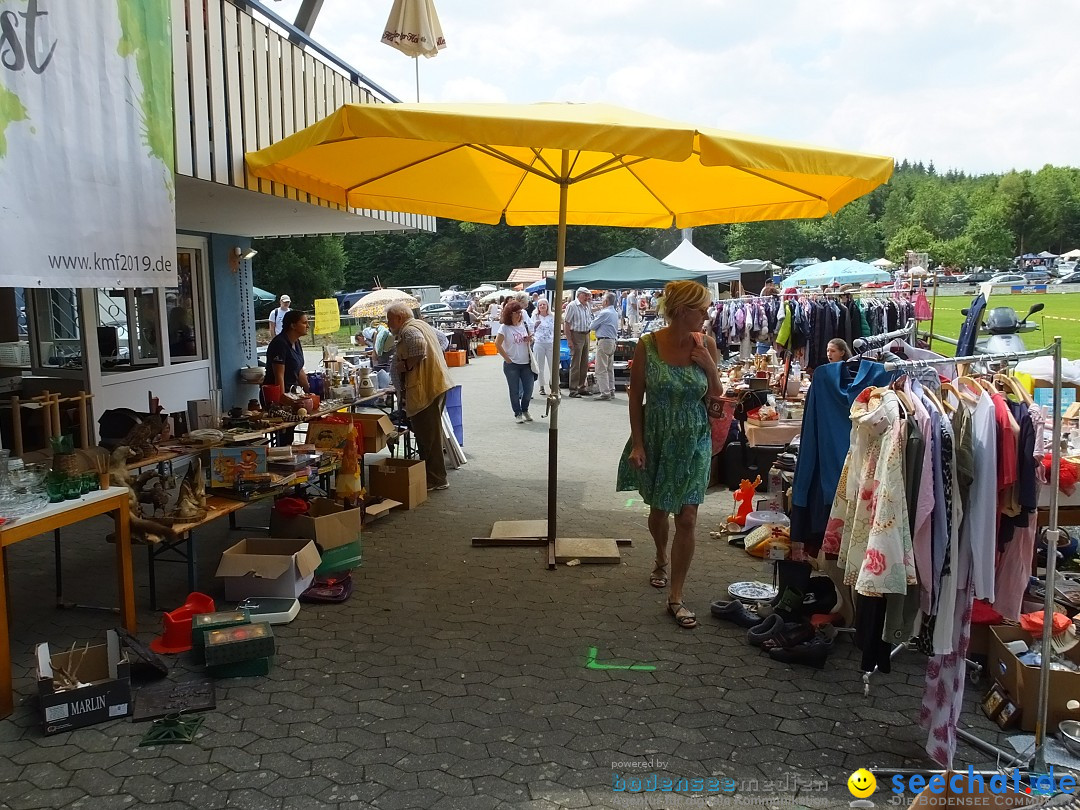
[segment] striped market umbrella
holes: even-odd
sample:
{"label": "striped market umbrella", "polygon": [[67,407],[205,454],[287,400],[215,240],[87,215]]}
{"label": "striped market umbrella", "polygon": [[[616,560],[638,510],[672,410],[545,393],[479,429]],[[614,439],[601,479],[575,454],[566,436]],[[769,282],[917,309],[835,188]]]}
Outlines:
{"label": "striped market umbrella", "polygon": [[348,314],[355,317],[370,318],[382,317],[385,313],[385,309],[388,305],[399,301],[404,303],[411,309],[417,309],[420,305],[417,299],[405,292],[394,289],[381,289],[372,292],[360,299],[348,310]]}

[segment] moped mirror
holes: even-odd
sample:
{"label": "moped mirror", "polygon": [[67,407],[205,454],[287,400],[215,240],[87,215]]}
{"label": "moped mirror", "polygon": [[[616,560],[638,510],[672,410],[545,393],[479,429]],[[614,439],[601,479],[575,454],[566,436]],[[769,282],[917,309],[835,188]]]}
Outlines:
{"label": "moped mirror", "polygon": [[1021,322],[1022,323],[1026,322],[1028,318],[1034,314],[1043,310],[1045,306],[1043,302],[1038,302],[1031,307]]}

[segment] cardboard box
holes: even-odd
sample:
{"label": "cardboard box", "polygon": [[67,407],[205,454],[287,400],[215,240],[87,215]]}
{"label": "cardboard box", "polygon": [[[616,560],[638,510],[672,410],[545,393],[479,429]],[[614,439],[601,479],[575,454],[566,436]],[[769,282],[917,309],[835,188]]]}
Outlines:
{"label": "cardboard box", "polygon": [[284,538],[302,538],[314,540],[324,552],[359,540],[361,531],[361,509],[346,509],[331,499],[323,498],[315,498],[310,501],[309,514],[290,517],[283,516],[275,509],[271,511],[270,526],[271,537]]}
{"label": "cardboard box", "polygon": [[[1020,639],[1032,646],[1037,646],[1041,643],[1021,628],[1014,626],[991,626],[988,662],[989,673],[1006,691],[1011,700],[1017,705],[1020,711],[1020,729],[1032,733],[1035,729],[1038,699],[1039,668],[1026,666],[1004,645],[1008,642]],[[1049,677],[1049,698],[1047,720],[1047,728],[1053,732],[1064,719],[1080,719],[1080,711],[1070,711],[1065,704],[1080,693],[1080,673],[1051,670]],[[1080,644],[1065,653],[1065,657],[1076,663],[1080,663]]]}
{"label": "cardboard box", "polygon": [[386,447],[389,436],[395,432],[395,428],[388,415],[381,411],[376,410],[372,411],[363,411],[353,414],[354,420],[362,424],[364,453],[374,453],[378,452]]}
{"label": "cardboard box", "polygon": [[188,430],[207,429],[214,427],[214,410],[211,400],[207,399],[187,401],[187,424]]}
{"label": "cardboard box", "polygon": [[230,601],[240,601],[248,597],[273,597],[296,598],[313,583],[314,573],[322,560],[313,541],[306,539],[250,538],[241,541],[223,552],[216,574],[218,578],[223,579],[226,599]]}
{"label": "cardboard box", "polygon": [[[35,650],[39,702],[46,736],[127,716],[132,712],[129,665],[126,657],[121,651],[116,631],[108,630],[105,644],[91,646],[82,653],[83,645],[77,645],[69,665],[69,649],[52,654],[48,643],[37,644]],[[55,669],[62,667],[69,670],[73,664],[77,666],[75,676],[86,685],[74,690],[56,691],[53,679]]]}
{"label": "cardboard box", "polygon": [[369,466],[369,489],[371,494],[398,501],[409,511],[427,500],[426,466],[423,460],[411,460],[388,458],[381,458]]}
{"label": "cardboard box", "polygon": [[332,419],[323,419],[312,425],[309,435],[313,436],[317,449],[341,449],[352,425],[339,421],[350,416],[362,438],[363,453],[376,453],[386,447],[389,436],[393,434],[395,429],[389,417],[383,411],[371,410],[350,414],[334,414]]}

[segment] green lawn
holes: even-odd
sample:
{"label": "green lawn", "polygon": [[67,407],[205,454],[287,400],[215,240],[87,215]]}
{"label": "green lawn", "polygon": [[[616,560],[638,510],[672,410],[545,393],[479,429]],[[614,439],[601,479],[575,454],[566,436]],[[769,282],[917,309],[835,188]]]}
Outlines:
{"label": "green lawn", "polygon": [[[1013,306],[1021,319],[1030,307],[1039,300],[1045,304],[1044,310],[1031,319],[1040,326],[1040,330],[1023,334],[1022,338],[1029,349],[1039,348],[1048,343],[1058,334],[1063,338],[1063,357],[1072,359],[1080,358],[1080,293],[1049,293],[1038,295],[1000,293],[993,295],[988,303],[988,309],[997,306]],[[942,296],[937,299],[933,329],[935,334],[957,339],[964,317],[961,312],[970,302],[971,298],[964,296]],[[955,347],[936,340],[933,344],[934,350],[946,355],[955,355]],[[920,328],[929,328],[925,322]]]}

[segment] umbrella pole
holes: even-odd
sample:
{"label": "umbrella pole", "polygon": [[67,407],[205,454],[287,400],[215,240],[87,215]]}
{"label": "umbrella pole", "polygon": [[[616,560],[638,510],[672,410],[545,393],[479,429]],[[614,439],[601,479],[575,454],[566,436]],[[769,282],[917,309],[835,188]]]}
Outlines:
{"label": "umbrella pole", "polygon": [[419,72],[418,67],[419,62],[418,60],[418,56],[414,56],[415,81],[416,87],[416,100],[418,104],[420,100]]}
{"label": "umbrella pole", "polygon": [[[548,568],[555,568],[555,541],[557,530],[558,448],[558,419],[561,394],[559,351],[556,343],[552,365],[552,376],[549,402],[551,406],[549,423],[547,524],[548,532]],[[559,216],[557,236],[557,263],[555,293],[554,320],[555,339],[562,341],[562,297],[563,299],[568,196],[569,154],[565,148],[562,153],[559,183]]]}

